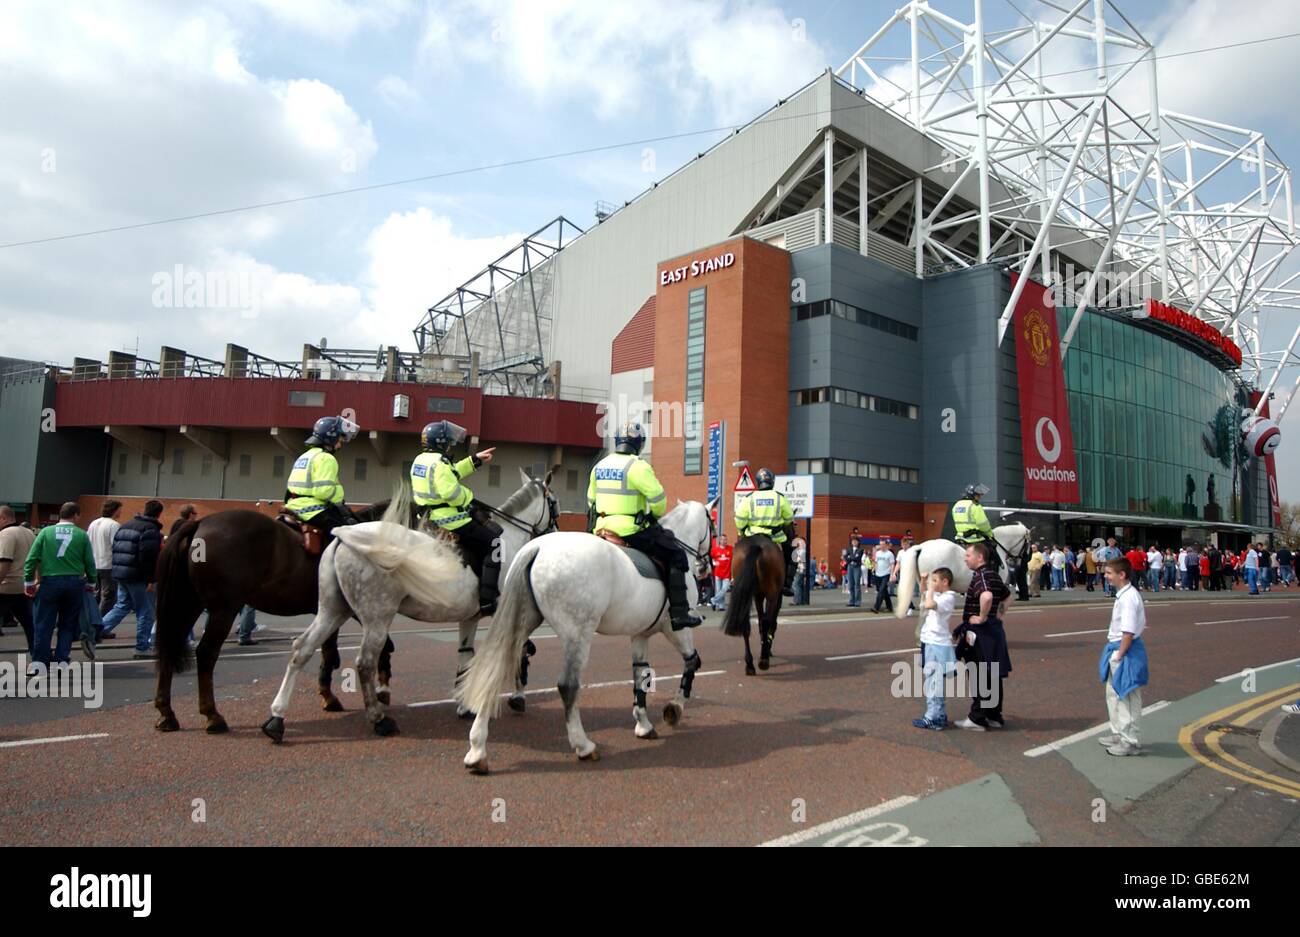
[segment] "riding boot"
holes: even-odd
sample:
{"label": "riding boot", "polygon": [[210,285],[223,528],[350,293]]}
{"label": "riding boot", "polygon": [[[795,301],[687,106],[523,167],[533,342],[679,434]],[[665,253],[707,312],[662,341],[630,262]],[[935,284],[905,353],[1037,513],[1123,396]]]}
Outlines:
{"label": "riding boot", "polygon": [[684,571],[674,566],[669,567],[667,589],[671,622],[674,631],[695,627],[702,623],[702,619],[691,615],[688,598]]}
{"label": "riding boot", "polygon": [[793,582],[795,571],[795,567],[792,561],[793,543],[788,539],[780,545],[782,549],[784,562],[785,574],[784,582],[782,592],[783,596],[794,597]]}
{"label": "riding boot", "polygon": [[498,584],[500,569],[500,561],[489,555],[484,558],[482,571],[479,584],[480,614],[486,616],[495,614],[499,593]]}

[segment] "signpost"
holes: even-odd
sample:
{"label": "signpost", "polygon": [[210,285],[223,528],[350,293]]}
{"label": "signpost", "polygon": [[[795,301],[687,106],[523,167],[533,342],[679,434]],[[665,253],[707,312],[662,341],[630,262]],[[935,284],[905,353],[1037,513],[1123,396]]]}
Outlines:
{"label": "signpost", "polygon": [[741,472],[734,486],[733,507],[738,510],[740,498],[757,489],[753,480],[749,470],[747,462],[741,468]]}
{"label": "signpost", "polygon": [[815,475],[776,475],[775,480],[775,488],[784,494],[789,501],[795,518],[805,518],[805,555],[806,559],[805,582],[805,597],[810,601],[813,573],[811,553],[811,520],[814,515],[814,503]]}
{"label": "signpost", "polygon": [[723,461],[725,457],[725,423],[717,420],[709,424],[707,440],[708,461],[707,478],[707,491],[706,504],[717,499],[714,519],[717,531],[723,530],[724,522],[724,507],[720,497],[723,480]]}

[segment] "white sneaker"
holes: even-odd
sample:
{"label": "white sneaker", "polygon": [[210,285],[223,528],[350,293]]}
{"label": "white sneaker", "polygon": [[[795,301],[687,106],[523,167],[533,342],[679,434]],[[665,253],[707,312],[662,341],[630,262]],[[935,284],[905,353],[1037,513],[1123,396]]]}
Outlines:
{"label": "white sneaker", "polygon": [[1121,741],[1121,736],[1114,734],[1107,734],[1099,737],[1098,740],[1099,744],[1107,748],[1114,746]]}
{"label": "white sneaker", "polygon": [[968,717],[953,724],[958,728],[973,731],[983,732],[987,730],[985,727],[974,722]]}
{"label": "white sneaker", "polygon": [[1119,756],[1139,755],[1141,752],[1140,746],[1127,743],[1122,740],[1106,749],[1110,755]]}

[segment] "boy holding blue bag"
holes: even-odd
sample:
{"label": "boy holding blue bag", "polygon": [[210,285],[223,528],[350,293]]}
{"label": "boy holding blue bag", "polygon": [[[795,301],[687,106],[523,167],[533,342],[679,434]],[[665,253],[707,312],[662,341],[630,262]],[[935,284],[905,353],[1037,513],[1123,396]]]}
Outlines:
{"label": "boy holding blue bag", "polygon": [[1130,582],[1132,567],[1127,558],[1111,559],[1106,565],[1105,578],[1116,595],[1107,641],[1099,662],[1100,679],[1106,684],[1106,696],[1111,732],[1098,739],[1111,755],[1124,756],[1140,754],[1141,687],[1148,683],[1148,663],[1146,650],[1141,635],[1146,626],[1144,604],[1138,591]]}

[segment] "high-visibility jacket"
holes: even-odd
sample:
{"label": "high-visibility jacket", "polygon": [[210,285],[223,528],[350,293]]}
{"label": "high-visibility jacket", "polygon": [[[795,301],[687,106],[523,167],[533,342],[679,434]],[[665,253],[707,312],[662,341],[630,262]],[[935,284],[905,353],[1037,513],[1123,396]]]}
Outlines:
{"label": "high-visibility jacket", "polygon": [[342,505],[344,501],[344,490],[339,481],[337,460],[334,455],[318,446],[313,446],[294,462],[287,484],[288,492],[293,496],[284,506],[304,520],[309,520],[330,504]]}
{"label": "high-visibility jacket", "polygon": [[961,541],[980,538],[979,534],[988,539],[992,538],[992,528],[983,508],[979,503],[971,499],[962,499],[955,503],[952,509],[952,516],[956,530],[956,539]]}
{"label": "high-visibility jacket", "polygon": [[[664,514],[666,506],[666,494],[649,463],[632,454],[612,453],[601,460],[591,471],[587,496],[588,503],[598,515],[594,530],[608,530],[621,537],[629,536],[646,528],[650,522],[643,516],[647,514],[657,518]],[[637,514],[643,515],[638,523]]]}
{"label": "high-visibility jacket", "polygon": [[752,491],[738,502],[735,521],[740,535],[765,534],[776,543],[784,543],[786,539],[785,526],[793,521],[793,513],[789,502],[783,493],[773,490]]}
{"label": "high-visibility jacket", "polygon": [[414,501],[419,506],[429,509],[427,515],[430,522],[444,530],[455,530],[467,524],[473,518],[466,509],[473,500],[473,492],[459,483],[475,471],[475,465],[471,456],[454,464],[438,452],[423,452],[412,463],[410,476]]}

